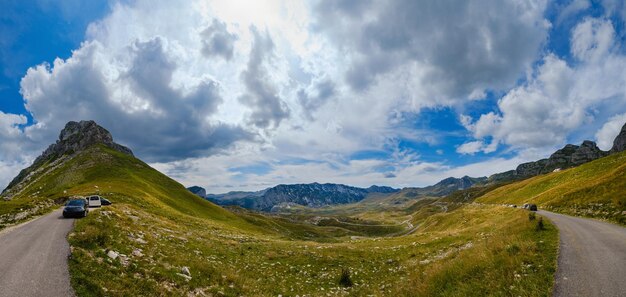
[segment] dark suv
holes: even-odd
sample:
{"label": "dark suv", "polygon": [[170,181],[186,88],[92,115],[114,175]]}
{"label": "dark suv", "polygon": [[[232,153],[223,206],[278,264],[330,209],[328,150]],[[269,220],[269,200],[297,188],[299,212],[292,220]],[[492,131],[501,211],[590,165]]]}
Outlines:
{"label": "dark suv", "polygon": [[89,210],[88,209],[87,201],[84,199],[76,199],[72,200],[69,200],[65,205],[65,206],[63,210],[63,215],[65,218],[72,217],[83,217],[87,216]]}

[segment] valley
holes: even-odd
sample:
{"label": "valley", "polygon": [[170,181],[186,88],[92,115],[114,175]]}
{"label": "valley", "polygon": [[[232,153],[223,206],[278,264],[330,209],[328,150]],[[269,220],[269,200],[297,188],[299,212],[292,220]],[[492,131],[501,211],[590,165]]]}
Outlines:
{"label": "valley", "polygon": [[[625,153],[618,152],[573,168],[524,179],[495,182],[489,178],[451,178],[429,187],[371,192],[355,202],[305,206],[293,202],[274,205],[269,213],[246,209],[236,205],[220,207],[193,193],[181,185],[107,140],[80,141],[80,148],[73,137],[61,138],[54,148],[75,147],[75,151],[49,157],[29,170],[26,180],[17,182],[18,187],[4,192],[12,195],[0,202],[0,208],[12,221],[3,221],[10,226],[30,218],[23,211],[35,206],[37,212],[29,212],[31,217],[59,207],[55,202],[86,195],[98,194],[112,201],[112,205],[92,210],[86,218],[75,220],[73,230],[66,236],[70,246],[69,271],[72,288],[78,296],[458,296],[548,296],[553,294],[559,246],[559,232],[551,222],[540,214],[507,205],[511,204],[536,203],[542,208],[599,218],[621,223],[618,211],[624,211],[623,201],[615,194],[621,184]],[[81,122],[77,134],[89,136],[94,128]],[[611,210],[589,211],[600,204]],[[331,191],[344,187],[330,184]],[[312,184],[313,189],[320,189],[320,184]]]}

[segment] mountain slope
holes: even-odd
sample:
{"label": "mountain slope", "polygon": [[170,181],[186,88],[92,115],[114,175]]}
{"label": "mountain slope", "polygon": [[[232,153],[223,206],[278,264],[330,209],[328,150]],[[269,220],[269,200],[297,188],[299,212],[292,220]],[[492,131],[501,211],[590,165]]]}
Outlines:
{"label": "mountain slope", "polygon": [[102,194],[115,202],[127,202],[139,205],[161,213],[183,214],[223,221],[234,220],[244,221],[231,213],[187,191],[182,185],[154,169],[132,155],[130,150],[113,142],[109,132],[91,121],[69,122],[59,136],[59,141],[51,146],[29,167],[23,170],[3,193],[4,198],[0,202],[0,224],[8,224],[22,221],[32,215],[45,212],[74,195]]}
{"label": "mountain slope", "polygon": [[516,204],[535,203],[542,207],[565,213],[607,219],[626,225],[626,197],[623,192],[626,187],[626,152],[620,152],[570,169],[538,176],[503,186],[491,191],[480,197],[475,201],[485,203],[511,203]]}

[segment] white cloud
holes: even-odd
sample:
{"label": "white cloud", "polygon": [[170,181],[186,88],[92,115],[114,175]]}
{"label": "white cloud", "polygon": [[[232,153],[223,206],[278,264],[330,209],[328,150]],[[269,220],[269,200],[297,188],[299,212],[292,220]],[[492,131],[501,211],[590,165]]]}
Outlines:
{"label": "white cloud", "polygon": [[477,141],[472,141],[464,143],[456,148],[456,152],[462,154],[468,154],[472,155],[478,152],[490,153],[496,151],[498,145],[498,141],[494,141],[489,144],[485,144],[483,141],[479,140]]}
{"label": "white cloud", "polygon": [[[398,1],[390,3],[362,1],[219,1],[197,0],[182,6],[179,2],[138,0],[113,4],[110,15],[89,25],[86,41],[67,59],[30,68],[21,83],[26,105],[36,124],[22,130],[14,127],[26,119],[0,113],[0,137],[3,153],[19,147],[36,154],[55,139],[58,132],[68,120],[93,119],[111,131],[117,141],[129,146],[142,158],[188,184],[208,185],[225,191],[227,185],[253,189],[282,182],[341,182],[364,186],[375,183],[399,186],[425,185],[449,176],[480,175],[511,169],[520,158],[452,168],[448,164],[420,161],[419,153],[397,149],[400,139],[435,146],[445,137],[412,125],[412,119],[425,107],[458,106],[486,98],[489,91],[509,91],[499,102],[499,112],[488,113],[477,119],[460,118],[476,138],[456,148],[459,153],[493,152],[500,143],[517,147],[552,145],[563,141],[571,131],[590,118],[589,110],[600,98],[619,97],[623,92],[623,58],[612,54],[610,26],[603,20],[592,19],[575,30],[572,44],[582,66],[574,68],[561,59],[550,54],[525,86],[514,87],[541,54],[550,26],[544,17],[546,1]],[[250,177],[228,169],[262,163],[273,167],[267,175]],[[352,154],[362,151],[385,151],[392,155],[388,159],[349,160]],[[11,162],[15,157],[5,156],[0,162]],[[603,72],[617,75],[607,80]]]}
{"label": "white cloud", "polygon": [[598,147],[603,150],[609,150],[612,148],[614,139],[619,133],[621,129],[626,123],[626,113],[624,114],[616,115],[608,119],[608,121],[597,131],[595,135],[597,142]]}
{"label": "white cloud", "polygon": [[584,125],[598,126],[617,111],[623,110],[626,98],[626,57],[612,50],[615,46],[614,31],[610,20],[585,18],[572,31],[571,47],[572,55],[577,59],[573,65],[569,65],[566,61],[552,54],[547,54],[539,66],[526,83],[507,92],[498,102],[498,112],[490,112],[482,115],[475,121],[462,117],[462,123],[478,140],[490,137],[515,149],[522,150],[534,148],[551,148],[565,144],[569,135]]}

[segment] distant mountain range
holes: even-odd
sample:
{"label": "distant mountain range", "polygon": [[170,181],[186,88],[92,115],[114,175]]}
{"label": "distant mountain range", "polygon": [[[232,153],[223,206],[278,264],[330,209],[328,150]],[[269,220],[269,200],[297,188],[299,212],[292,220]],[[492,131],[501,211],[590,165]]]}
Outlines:
{"label": "distant mountain range", "polygon": [[[384,195],[396,193],[401,189],[374,185],[368,188],[361,188],[338,184],[326,184],[313,183],[309,184],[302,184],[280,185],[256,192],[231,192],[223,194],[208,194],[203,197],[219,205],[235,205],[250,209],[264,211],[271,211],[275,206],[283,204],[297,204],[310,207],[320,207],[331,205],[353,203],[358,202],[374,194]],[[439,197],[447,195],[457,190],[468,188],[476,184],[486,182],[488,177],[474,178],[466,176],[461,178],[447,178],[434,185],[422,188],[408,188],[402,189],[409,195],[413,197],[434,196]],[[195,186],[187,189],[200,196],[205,189]]]}
{"label": "distant mountain range", "polygon": [[[372,186],[366,189],[339,184],[325,184],[313,183],[311,184],[302,184],[280,185],[255,192],[246,192],[238,191],[221,194],[206,194],[205,189],[197,186],[187,188],[193,193],[220,205],[235,205],[250,209],[264,211],[270,211],[277,205],[292,203],[310,207],[320,207],[330,205],[353,203],[358,202],[373,194],[391,194],[401,191],[390,187]],[[626,125],[624,125],[616,138],[610,151],[601,151],[593,141],[585,140],[580,146],[568,144],[555,152],[548,158],[521,164],[514,170],[494,174],[488,177],[473,177],[465,176],[461,178],[448,177],[434,185],[420,188],[402,188],[405,197],[441,197],[446,196],[458,190],[463,190],[475,186],[509,182],[578,166],[603,157],[626,150]]]}
{"label": "distant mountain range", "polygon": [[[205,198],[219,205],[235,205],[250,209],[265,211],[271,211],[274,206],[284,203],[293,203],[305,206],[314,207],[320,207],[328,205],[353,203],[363,200],[371,194],[381,193],[385,194],[398,192],[400,190],[389,187],[379,186],[372,186],[368,188],[361,188],[338,184],[329,184],[312,183],[310,184],[304,184],[278,185],[270,188],[255,192],[243,192],[239,191],[222,194],[207,194]],[[193,187],[197,192],[197,187]]]}

